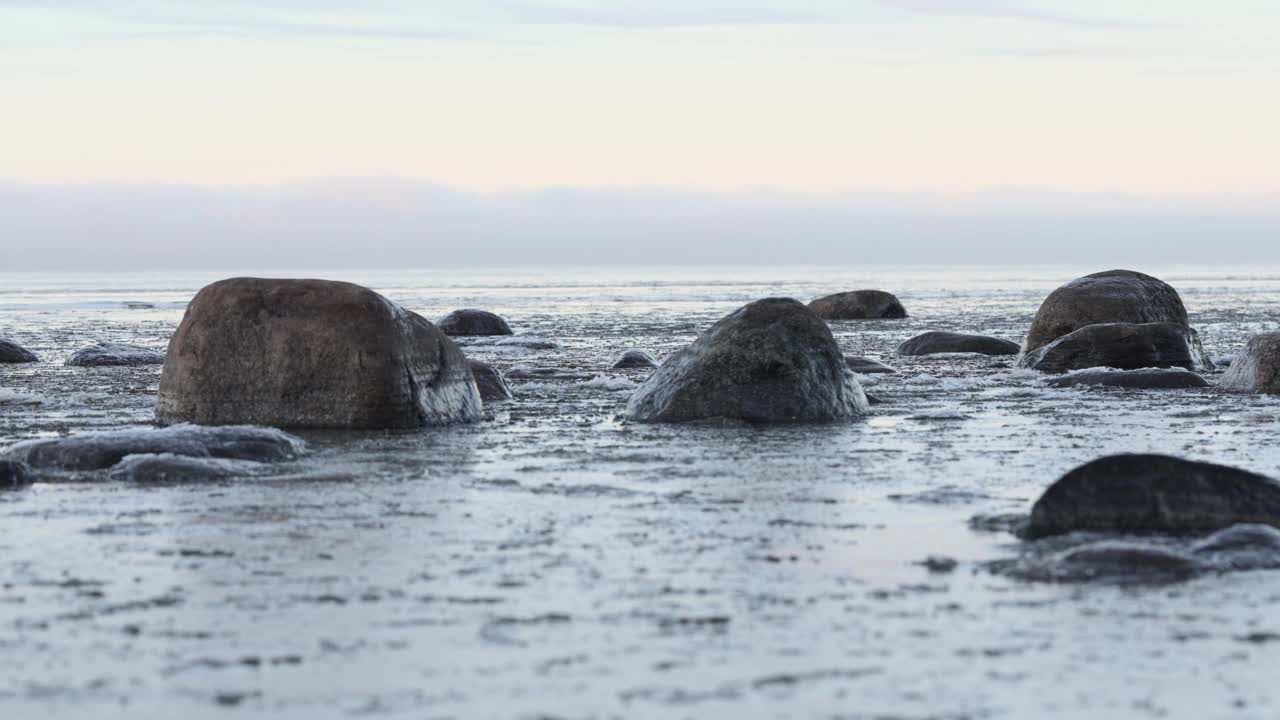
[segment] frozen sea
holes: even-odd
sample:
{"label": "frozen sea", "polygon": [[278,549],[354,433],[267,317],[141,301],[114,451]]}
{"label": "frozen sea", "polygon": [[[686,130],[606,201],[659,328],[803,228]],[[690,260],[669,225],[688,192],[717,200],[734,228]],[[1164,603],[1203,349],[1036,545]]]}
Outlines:
{"label": "frozen sea", "polygon": [[[927,267],[923,266],[238,273],[344,279],[367,285],[431,319],[463,306],[490,309],[510,320],[517,341],[463,341],[466,352],[500,367],[562,367],[598,373],[588,380],[512,382],[515,400],[489,406],[490,419],[476,425],[398,433],[302,433],[310,452],[274,477],[150,488],[93,476],[0,494],[0,717],[151,718],[281,717],[526,718],[1195,718],[1280,718],[1280,571],[1212,575],[1173,584],[1037,584],[993,574],[986,563],[1019,555],[1021,543],[1008,533],[971,529],[971,517],[1025,512],[1047,484],[1079,464],[1113,452],[1163,452],[1280,476],[1280,399],[1200,390],[1144,391],[1045,388],[1043,376],[1011,367],[1011,357],[895,357],[898,343],[925,330],[958,330],[1021,340],[1040,301],[1057,285],[1103,267]],[[631,347],[667,357],[728,311],[765,296],[813,297],[858,287],[892,290],[912,314],[908,320],[832,323],[844,351],[879,359],[901,372],[862,379],[884,403],[850,424],[766,428],[624,424],[616,416],[645,371],[610,371],[614,356]],[[74,350],[101,339],[163,349],[195,290],[228,274],[0,274],[0,332],[40,354],[40,364],[0,366],[0,448],[28,438],[146,425],[151,419],[160,368],[70,368],[62,363]],[[1176,286],[1211,356],[1233,355],[1255,333],[1280,328],[1280,267],[1136,267]],[[931,555],[955,559],[955,570],[937,573],[920,563]]]}

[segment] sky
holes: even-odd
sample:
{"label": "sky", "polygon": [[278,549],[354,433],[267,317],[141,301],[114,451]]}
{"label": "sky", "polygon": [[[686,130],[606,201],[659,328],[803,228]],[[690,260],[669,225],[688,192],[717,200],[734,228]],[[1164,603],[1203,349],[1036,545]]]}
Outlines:
{"label": "sky", "polygon": [[235,265],[242,258],[203,245],[257,250],[262,261],[346,264],[610,264],[628,261],[720,263],[728,246],[750,263],[810,262],[796,253],[824,253],[839,262],[1017,261],[1073,262],[1165,254],[1179,261],[1280,261],[1280,4],[1270,0],[1123,2],[1116,0],[644,0],[361,0],[0,0],[0,242],[7,269]]}

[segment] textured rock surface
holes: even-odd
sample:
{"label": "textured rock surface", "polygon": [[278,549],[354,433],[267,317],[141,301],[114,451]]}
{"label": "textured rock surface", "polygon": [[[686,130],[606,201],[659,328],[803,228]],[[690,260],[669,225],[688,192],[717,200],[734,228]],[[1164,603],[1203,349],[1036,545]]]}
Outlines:
{"label": "textured rock surface", "polygon": [[468,358],[467,363],[471,370],[481,397],[484,402],[495,402],[512,399],[512,395],[501,375],[493,366],[479,360]]}
{"label": "textured rock surface", "polygon": [[171,341],[159,388],[156,415],[161,422],[193,422],[203,424],[253,424],[280,427],[341,428],[404,428],[479,420],[483,404],[462,351],[428,321],[362,286],[332,281],[237,278],[211,284],[196,295]]}
{"label": "textured rock surface", "polygon": [[821,318],[827,320],[878,319],[902,319],[907,317],[907,312],[901,303],[893,294],[878,290],[858,290],[830,295],[811,301],[807,306]]}
{"label": "textured rock surface", "polygon": [[658,367],[658,362],[650,353],[636,349],[624,351],[612,367],[614,369],[624,369],[647,368],[649,369]]}
{"label": "textured rock surface", "polygon": [[0,490],[28,485],[34,481],[29,465],[17,460],[0,458]]}
{"label": "textured rock surface", "polygon": [[1087,326],[1061,337],[1033,352],[1024,355],[1019,362],[1022,367],[1053,373],[1094,368],[1110,368],[1124,370],[1179,367],[1194,370],[1213,367],[1195,332],[1184,325],[1169,323],[1130,324],[1113,323]]}
{"label": "textured rock surface", "polygon": [[262,462],[294,459],[304,450],[304,444],[300,439],[276,429],[246,426],[209,427],[190,425],[177,425],[171,427],[84,433],[56,439],[26,441],[11,448],[7,454],[9,458],[24,462],[37,469],[88,471],[110,468],[129,455],[170,455],[187,457],[250,460]]}
{"label": "textured rock surface", "polygon": [[1157,278],[1129,270],[1110,270],[1076,279],[1056,289],[1044,300],[1037,312],[1023,346],[1023,351],[1030,353],[1057,339],[1089,325],[1117,323],[1143,324],[1148,323],[1173,323],[1186,326],[1188,322],[1186,310],[1176,290]]}
{"label": "textured rock surface", "polygon": [[1082,386],[1096,386],[1131,389],[1181,389],[1210,387],[1209,383],[1201,376],[1183,368],[1167,368],[1161,369],[1118,370],[1093,369],[1076,372],[1049,380],[1047,386],[1060,388]]}
{"label": "textured rock surface", "polygon": [[1020,346],[1010,341],[994,337],[939,331],[930,331],[909,339],[900,345],[897,350],[899,355],[910,356],[917,356],[944,353],[975,353],[989,355],[1017,355],[1020,351]]}
{"label": "textured rock surface", "polygon": [[753,302],[721,319],[688,346],[671,357],[635,391],[623,413],[628,419],[651,422],[677,422],[714,418],[725,418],[758,422],[822,421],[849,419],[867,410],[868,403],[825,322],[802,304],[792,299],[772,298]]}
{"label": "textured rock surface", "polygon": [[177,483],[214,481],[249,475],[259,468],[263,467],[262,463],[252,461],[197,457],[169,454],[147,454],[143,455],[129,455],[112,467],[109,477],[113,480],[146,483]]}
{"label": "textured rock surface", "polygon": [[15,342],[4,338],[0,338],[0,363],[8,363],[12,364],[37,362],[38,358],[35,354],[22,347]]}
{"label": "textured rock surface", "polygon": [[1243,353],[1236,357],[1219,382],[1219,387],[1229,391],[1280,394],[1280,332],[1273,332],[1256,336],[1250,339]]}
{"label": "textured rock surface", "polygon": [[512,331],[504,319],[491,312],[477,309],[460,309],[438,319],[435,325],[445,334],[453,336],[488,336],[513,335]]}
{"label": "textured rock surface", "polygon": [[114,343],[100,342],[78,350],[65,361],[67,366],[96,367],[157,365],[165,364],[165,354],[153,349],[134,345]]}
{"label": "textured rock surface", "polygon": [[1209,532],[1240,523],[1280,524],[1280,483],[1257,474],[1225,466],[1188,461],[1168,456],[1135,454],[1104,457],[1077,468],[1056,481],[1034,504],[1025,534],[1029,539],[1083,530],[1134,533],[1187,534]]}
{"label": "textured rock surface", "polygon": [[849,355],[845,359],[847,367],[854,372],[862,374],[896,374],[897,370],[884,364],[866,357]]}

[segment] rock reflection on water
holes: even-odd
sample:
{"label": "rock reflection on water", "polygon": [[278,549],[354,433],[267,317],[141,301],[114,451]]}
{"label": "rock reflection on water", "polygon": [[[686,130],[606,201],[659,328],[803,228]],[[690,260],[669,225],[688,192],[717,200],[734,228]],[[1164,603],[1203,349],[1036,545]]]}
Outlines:
{"label": "rock reflection on water", "polygon": [[[342,714],[417,717],[1276,717],[1280,711],[1274,676],[1280,654],[1280,572],[1204,573],[1162,583],[1043,583],[991,571],[1032,551],[1008,534],[1046,485],[1081,462],[1116,452],[1162,452],[1280,475],[1280,401],[1201,388],[1171,391],[1047,387],[1042,376],[984,356],[895,357],[898,343],[931,329],[1020,338],[1043,295],[1082,269],[963,270],[908,268],[863,273],[814,269],[519,273],[375,273],[349,275],[430,318],[462,306],[497,310],[525,343],[471,342],[465,351],[499,368],[561,368],[559,376],[509,380],[515,399],[490,405],[486,423],[418,432],[303,433],[309,454],[273,474],[154,486],[104,477],[0,493],[0,705],[8,716],[220,716],[237,709],[301,718]],[[833,323],[842,351],[891,364],[899,373],[862,376],[868,391],[883,401],[867,419],[835,426],[629,425],[616,417],[645,370],[610,370],[621,351],[637,347],[664,359],[725,312],[760,296],[811,298],[857,287],[890,288],[909,309],[907,320]],[[38,364],[0,367],[0,445],[75,431],[136,426],[150,421],[159,368],[74,368],[61,364],[72,351],[101,339],[162,349],[191,294],[212,276],[157,276],[53,278],[8,275],[0,285],[0,330],[41,356]],[[1144,267],[1178,287],[1210,354],[1236,354],[1250,335],[1280,323],[1280,271],[1194,272]],[[1179,544],[1168,552],[1207,563],[1205,553]]]}

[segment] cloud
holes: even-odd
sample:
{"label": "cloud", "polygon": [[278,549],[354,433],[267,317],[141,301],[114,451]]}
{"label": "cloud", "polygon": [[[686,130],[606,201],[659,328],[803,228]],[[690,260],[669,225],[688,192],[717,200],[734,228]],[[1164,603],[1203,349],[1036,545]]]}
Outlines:
{"label": "cloud", "polygon": [[793,195],[773,193],[713,194],[658,190],[556,190],[477,195],[423,182],[395,180],[353,180],[268,187],[223,188],[106,184],[66,186],[0,184],[0,236],[6,270],[169,269],[244,271],[276,269],[423,267],[756,264],[985,263],[1227,263],[1280,261],[1280,206],[1273,197],[1153,197],[1008,191],[959,196],[914,194]]}
{"label": "cloud", "polygon": [[878,0],[884,4],[903,10],[923,14],[961,16],[1028,21],[1089,28],[1112,28],[1149,26],[1149,24],[1130,20],[1095,18],[1066,13],[1057,13],[1024,7],[1016,7],[1011,3],[994,0]]}
{"label": "cloud", "polygon": [[638,7],[603,7],[598,3],[590,7],[537,3],[521,3],[512,8],[513,15],[521,21],[531,23],[577,25],[633,29],[657,29],[690,27],[816,23],[832,20],[823,14],[748,7],[698,8],[685,5],[664,7],[657,3],[647,3]]}

